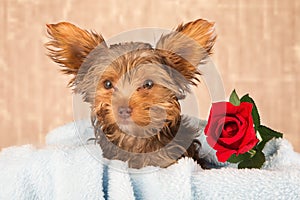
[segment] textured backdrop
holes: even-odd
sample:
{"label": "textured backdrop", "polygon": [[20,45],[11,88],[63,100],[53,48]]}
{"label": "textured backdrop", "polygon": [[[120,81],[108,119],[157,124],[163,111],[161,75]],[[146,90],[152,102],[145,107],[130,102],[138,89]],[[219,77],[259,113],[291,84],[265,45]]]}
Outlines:
{"label": "textured backdrop", "polygon": [[[275,1],[261,0],[245,1],[229,0],[225,3],[217,0],[207,1],[201,0],[163,1],[159,0],[135,1],[64,0],[0,0],[0,132],[0,148],[12,145],[18,145],[30,143],[40,146],[44,145],[44,136],[50,130],[73,120],[72,113],[72,96],[66,85],[69,78],[59,74],[57,65],[51,62],[45,55],[43,44],[46,40],[45,24],[61,21],[69,21],[87,29],[92,29],[103,34],[107,38],[126,30],[142,27],[149,27],[174,28],[177,24],[200,18],[205,18],[216,22],[216,26],[218,37],[214,52],[213,59],[222,76],[227,96],[234,87],[240,95],[249,92],[257,102],[264,124],[285,133],[285,137],[293,143],[296,149],[300,152],[300,104],[299,100],[300,72],[300,2],[296,0]],[[208,108],[200,114],[206,118]],[[203,105],[208,107],[209,103],[204,98]]]}

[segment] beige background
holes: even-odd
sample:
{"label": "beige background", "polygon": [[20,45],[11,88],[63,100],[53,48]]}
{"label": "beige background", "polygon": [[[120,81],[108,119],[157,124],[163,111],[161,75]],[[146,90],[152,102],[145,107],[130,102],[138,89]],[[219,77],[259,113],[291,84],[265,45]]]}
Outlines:
{"label": "beige background", "polygon": [[[65,86],[69,78],[59,74],[57,65],[51,62],[45,55],[43,44],[46,40],[45,33],[45,24],[61,21],[69,21],[87,29],[92,29],[103,34],[107,38],[126,30],[142,27],[150,27],[173,28],[178,24],[199,18],[205,18],[216,22],[218,38],[215,48],[215,53],[212,57],[222,76],[227,96],[234,87],[240,95],[248,92],[254,97],[259,108],[263,123],[285,133],[285,137],[291,141],[296,149],[300,152],[300,105],[299,101],[300,51],[300,2],[296,0],[266,0],[240,1],[236,0],[220,1],[215,0],[205,1],[180,0],[174,1],[153,0],[149,1],[134,1],[64,0],[0,0],[0,137],[0,148],[15,145],[30,143],[40,146],[44,145],[44,137],[49,130],[73,120],[72,113],[72,94]],[[206,116],[207,112],[203,112],[202,117]]]}

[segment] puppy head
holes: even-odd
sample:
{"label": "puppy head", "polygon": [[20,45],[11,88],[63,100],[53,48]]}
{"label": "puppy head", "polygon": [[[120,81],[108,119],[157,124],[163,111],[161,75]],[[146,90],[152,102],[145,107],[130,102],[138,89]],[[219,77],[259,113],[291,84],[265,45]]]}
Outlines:
{"label": "puppy head", "polygon": [[69,23],[64,22],[56,24],[47,25],[51,41],[45,44],[49,51],[49,56],[62,67],[63,72],[76,76],[69,82],[75,93],[82,94],[85,101],[91,104],[92,110],[92,115],[97,117],[105,134],[113,133],[117,130],[138,136],[158,133],[162,128],[176,125],[180,117],[180,106],[178,100],[184,98],[184,92],[189,92],[189,85],[196,85],[199,81],[197,77],[199,73],[196,66],[206,59],[211,52],[216,37],[212,23],[200,19],[177,27],[175,31],[161,37],[155,47],[145,43],[135,42],[116,44],[108,47],[101,35],[81,29]]}

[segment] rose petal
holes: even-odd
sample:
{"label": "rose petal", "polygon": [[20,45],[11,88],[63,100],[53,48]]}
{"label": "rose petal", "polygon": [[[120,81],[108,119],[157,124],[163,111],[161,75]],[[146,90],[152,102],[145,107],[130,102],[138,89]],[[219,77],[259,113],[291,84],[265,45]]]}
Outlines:
{"label": "rose petal", "polygon": [[224,126],[221,136],[223,138],[230,138],[235,136],[239,130],[238,123],[234,122],[226,122],[224,125]]}
{"label": "rose petal", "polygon": [[235,116],[237,112],[238,113],[240,109],[240,106],[236,106],[228,102],[226,105],[227,105],[226,109],[227,107],[226,113],[227,117],[229,115],[231,115]]}
{"label": "rose petal", "polygon": [[[245,129],[243,128],[238,127],[239,129],[236,134],[237,135],[232,136],[234,137],[222,138],[224,137],[220,138],[219,137],[219,141],[223,142],[222,143],[230,145],[231,144],[235,143],[243,138],[245,133]],[[235,117],[234,122],[237,124],[239,124],[239,119],[238,121]]]}
{"label": "rose petal", "polygon": [[246,153],[247,152],[253,148],[259,141],[257,138],[252,139],[254,140],[249,141],[249,143],[245,145],[242,146],[241,144],[241,148],[237,151],[237,155],[240,154]]}
{"label": "rose petal", "polygon": [[230,158],[232,154],[236,153],[236,151],[234,150],[227,150],[225,151],[217,151],[216,154],[217,157],[219,162],[225,162]]}
{"label": "rose petal", "polygon": [[252,118],[251,112],[252,114],[252,107],[253,107],[252,103],[246,102],[241,102],[241,103],[238,109],[236,114],[240,114],[241,116],[246,117],[251,116]]}
{"label": "rose petal", "polygon": [[216,136],[216,122],[214,125],[208,126],[207,127],[205,131],[205,135],[208,137],[206,138],[209,145],[213,147],[216,142],[217,142],[218,138],[218,136]]}
{"label": "rose petal", "polygon": [[242,147],[249,144],[249,143],[253,143],[252,142],[257,140],[256,133],[255,135],[255,130],[253,130],[253,132],[248,129],[247,132],[247,133],[244,137],[240,145]]}
{"label": "rose petal", "polygon": [[214,144],[213,148],[217,150],[218,151],[225,151],[232,150],[236,151],[239,149],[233,148],[233,147],[232,145],[228,145],[223,143],[219,141],[218,141]]}
{"label": "rose petal", "polygon": [[213,149],[214,147],[217,142],[213,137],[206,137],[207,142]]}
{"label": "rose petal", "polygon": [[[226,128],[230,128],[230,124],[237,126],[235,127],[238,128],[239,124],[239,120],[234,116],[229,116],[231,115],[227,116],[226,115],[223,125],[224,125],[222,129],[224,134],[226,134],[225,131],[226,133]],[[234,133],[233,135],[231,134],[226,137],[230,137],[231,137],[235,135]],[[225,138],[226,136],[227,135],[223,135]]]}
{"label": "rose petal", "polygon": [[221,137],[224,125],[225,119],[225,117],[222,118],[221,117],[217,123],[216,128],[214,133],[214,137],[217,139]]}
{"label": "rose petal", "polygon": [[215,130],[217,126],[218,122],[219,121],[223,118],[222,116],[212,117],[212,115],[210,114],[207,125],[206,126],[204,130],[205,135],[207,135],[207,136],[215,133]]}
{"label": "rose petal", "polygon": [[208,131],[212,125],[211,120],[212,117],[210,113],[207,124],[204,130],[205,135],[208,135]]}
{"label": "rose petal", "polygon": [[226,138],[222,139],[221,140],[221,141],[227,144],[231,144],[233,149],[235,149],[239,148],[239,147],[243,141],[245,136],[246,134],[247,136],[247,127],[248,123],[244,120],[246,119],[241,119],[242,121],[243,122],[239,123],[243,125],[239,126],[239,129],[237,133],[234,137],[225,139]]}
{"label": "rose petal", "polygon": [[[257,137],[256,136],[255,130],[253,126],[252,118],[250,118],[248,124],[249,122],[249,126],[247,128],[246,133],[241,144],[241,148],[242,147],[249,144],[250,143],[255,143],[253,142],[258,141]],[[255,144],[251,147],[255,146],[256,142]],[[251,149],[250,147],[249,151]]]}
{"label": "rose petal", "polygon": [[228,104],[226,103],[228,102],[216,102],[218,103],[213,103],[210,111],[210,115],[213,117],[221,116],[225,116]]}

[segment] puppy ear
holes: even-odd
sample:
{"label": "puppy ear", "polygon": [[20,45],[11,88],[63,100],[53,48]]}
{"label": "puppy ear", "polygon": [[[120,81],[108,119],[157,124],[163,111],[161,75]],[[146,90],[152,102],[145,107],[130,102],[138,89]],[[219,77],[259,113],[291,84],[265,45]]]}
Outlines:
{"label": "puppy ear", "polygon": [[90,31],[83,30],[76,26],[70,23],[65,22],[61,22],[56,24],[47,24],[47,32],[51,40],[47,43],[45,45],[48,50],[48,54],[51,59],[62,67],[62,71],[67,74],[71,74],[76,75],[81,65],[89,53],[97,46],[102,42],[106,47],[106,45],[102,36],[93,32],[88,32]]}
{"label": "puppy ear", "polygon": [[214,23],[212,23],[202,19],[201,19],[184,24],[179,25],[176,30],[168,34],[161,37],[157,43],[156,48],[160,55],[168,66],[174,69],[182,75],[191,84],[195,84],[199,81],[196,76],[200,74],[197,69],[197,65],[203,62],[212,52],[212,48],[216,39],[216,36],[214,27]]}

